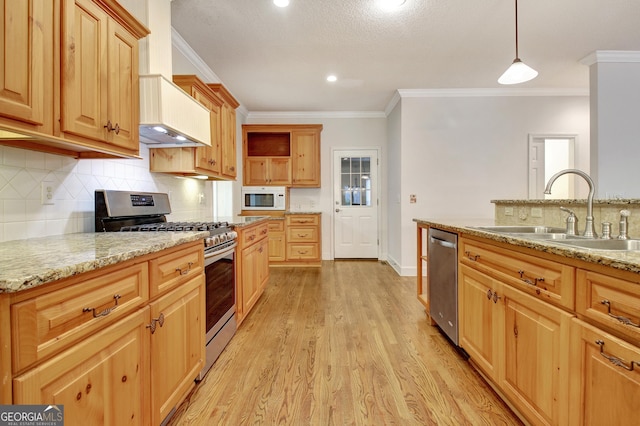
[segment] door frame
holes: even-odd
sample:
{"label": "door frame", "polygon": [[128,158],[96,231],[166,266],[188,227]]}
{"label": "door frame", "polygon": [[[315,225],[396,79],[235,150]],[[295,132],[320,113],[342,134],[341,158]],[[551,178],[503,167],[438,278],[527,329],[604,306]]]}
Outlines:
{"label": "door frame", "polygon": [[376,202],[377,226],[377,260],[381,259],[382,242],[381,231],[381,223],[382,218],[381,211],[381,182],[382,178],[381,171],[381,147],[372,147],[364,146],[362,147],[335,147],[331,149],[331,235],[331,245],[330,252],[331,260],[335,260],[335,184],[335,158],[336,152],[371,151],[376,151],[377,163],[375,165],[378,177],[375,185],[377,196]]}

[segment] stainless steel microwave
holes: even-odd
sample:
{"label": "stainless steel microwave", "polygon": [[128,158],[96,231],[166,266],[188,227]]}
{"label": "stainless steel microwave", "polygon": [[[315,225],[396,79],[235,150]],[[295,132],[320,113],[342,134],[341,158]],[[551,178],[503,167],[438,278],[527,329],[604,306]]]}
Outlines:
{"label": "stainless steel microwave", "polygon": [[286,187],[267,186],[263,187],[251,186],[253,187],[242,187],[242,210],[286,210]]}

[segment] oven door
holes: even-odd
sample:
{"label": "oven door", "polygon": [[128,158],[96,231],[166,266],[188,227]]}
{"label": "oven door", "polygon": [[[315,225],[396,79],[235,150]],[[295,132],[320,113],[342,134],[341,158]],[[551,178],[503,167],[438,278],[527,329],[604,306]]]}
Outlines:
{"label": "oven door", "polygon": [[235,249],[237,242],[220,252],[216,252],[212,254],[205,254],[205,266],[206,288],[205,292],[206,306],[206,339],[207,345],[224,326],[235,313]]}

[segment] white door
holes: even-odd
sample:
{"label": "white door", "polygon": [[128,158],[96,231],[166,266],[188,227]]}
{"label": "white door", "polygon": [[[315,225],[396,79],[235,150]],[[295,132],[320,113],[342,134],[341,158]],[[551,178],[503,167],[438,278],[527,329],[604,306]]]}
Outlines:
{"label": "white door", "polygon": [[379,207],[378,196],[378,155],[377,150],[349,150],[347,151],[334,151],[333,167],[334,205],[334,258],[378,258],[378,211]]}

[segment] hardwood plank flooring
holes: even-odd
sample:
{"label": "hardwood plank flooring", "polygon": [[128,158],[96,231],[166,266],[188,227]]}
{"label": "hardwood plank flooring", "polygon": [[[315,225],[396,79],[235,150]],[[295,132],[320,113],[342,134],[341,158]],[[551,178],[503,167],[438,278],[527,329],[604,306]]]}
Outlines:
{"label": "hardwood plank flooring", "polygon": [[437,329],[429,324],[422,305],[417,301],[415,278],[398,276],[387,264],[371,261],[324,261],[322,268],[272,268],[270,281],[263,295],[205,378],[178,409],[169,425],[234,425],[257,424],[309,425],[521,425],[519,420]]}

